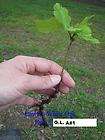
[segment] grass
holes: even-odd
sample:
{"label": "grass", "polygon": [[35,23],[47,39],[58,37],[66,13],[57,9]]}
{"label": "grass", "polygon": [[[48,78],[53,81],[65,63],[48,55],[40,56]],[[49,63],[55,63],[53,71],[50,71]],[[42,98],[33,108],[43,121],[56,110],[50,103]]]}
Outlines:
{"label": "grass", "polygon": [[[50,139],[56,140],[60,140],[64,138],[66,140],[70,139],[83,140],[100,140],[98,139],[104,140],[105,132],[104,133],[105,127],[105,115],[104,117],[105,111],[104,109],[105,105],[105,100],[104,102],[105,96],[104,94],[105,90],[105,68],[104,63],[105,55],[105,31],[104,33],[105,27],[105,8],[81,3],[77,3],[72,1],[67,1],[59,0],[56,2],[60,2],[69,9],[72,14],[73,22],[75,23],[81,20],[84,16],[93,15],[93,14],[97,16],[93,20],[93,25],[92,25],[94,32],[95,36],[100,40],[101,44],[98,46],[94,46],[87,44],[84,42],[80,42],[74,43],[73,47],[71,48],[69,61],[68,68],[67,68],[69,72],[74,79],[76,83],[76,89],[71,92],[66,96],[61,96],[45,107],[46,110],[51,111],[58,111],[62,112],[69,111],[75,111],[77,118],[87,118],[89,117],[98,119],[98,126],[95,128],[47,128],[43,129],[45,135]],[[63,59],[64,51],[65,46],[68,44],[67,35],[61,31],[58,32],[45,34],[38,32],[36,25],[35,27],[36,22],[40,19],[49,19],[52,15],[53,4],[57,1],[55,0],[43,0],[45,1],[37,0],[26,1],[20,0],[1,0],[0,3],[0,59],[1,63],[4,59],[9,59],[17,55],[24,55],[45,57],[53,60],[61,64]],[[27,127],[21,125],[22,121],[18,120],[20,124],[20,128],[22,127],[28,134],[23,133],[24,137],[26,137],[30,134],[31,139],[37,139],[37,128],[30,133],[30,129],[28,128],[28,124],[26,125]],[[14,111],[16,112],[19,110],[17,109]],[[2,111],[0,115],[2,117]],[[2,122],[1,118],[0,120],[1,124]],[[51,119],[52,118],[46,118]]]}

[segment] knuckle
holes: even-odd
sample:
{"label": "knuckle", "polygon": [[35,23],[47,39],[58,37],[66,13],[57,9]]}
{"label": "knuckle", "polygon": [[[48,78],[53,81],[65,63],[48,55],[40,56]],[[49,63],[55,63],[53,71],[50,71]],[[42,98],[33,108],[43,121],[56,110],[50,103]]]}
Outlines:
{"label": "knuckle", "polygon": [[19,55],[15,57],[16,60],[20,60],[23,59],[24,56],[20,55]]}

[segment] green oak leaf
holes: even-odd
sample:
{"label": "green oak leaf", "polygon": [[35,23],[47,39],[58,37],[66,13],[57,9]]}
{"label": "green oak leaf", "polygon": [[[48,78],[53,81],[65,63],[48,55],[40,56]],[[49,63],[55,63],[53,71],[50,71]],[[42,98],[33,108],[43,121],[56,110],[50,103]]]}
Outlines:
{"label": "green oak leaf", "polygon": [[58,31],[60,29],[62,29],[62,24],[57,21],[55,17],[52,17],[52,18],[45,20],[36,20],[35,24],[36,28],[39,32],[46,33]]}
{"label": "green oak leaf", "polygon": [[54,15],[57,20],[62,24],[65,30],[69,31],[70,29],[71,18],[68,13],[68,10],[60,5],[61,4],[57,3],[54,5]]}
{"label": "green oak leaf", "polygon": [[94,16],[89,16],[91,17],[85,17],[81,23],[77,25],[77,28],[80,30],[76,31],[77,36],[80,38],[90,42],[94,44],[100,43],[98,39],[94,38],[92,34],[92,29],[91,31],[89,20]]}
{"label": "green oak leaf", "polygon": [[73,27],[71,26],[68,31],[72,34],[76,34],[80,31],[82,30],[77,27]]}

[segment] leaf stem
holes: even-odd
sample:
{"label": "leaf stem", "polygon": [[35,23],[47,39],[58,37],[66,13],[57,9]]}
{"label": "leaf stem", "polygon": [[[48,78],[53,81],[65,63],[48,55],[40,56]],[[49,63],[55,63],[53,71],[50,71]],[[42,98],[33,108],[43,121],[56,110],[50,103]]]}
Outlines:
{"label": "leaf stem", "polygon": [[[67,49],[65,53],[64,60],[62,66],[62,70],[60,76],[61,74],[61,81],[60,82],[63,80],[63,77],[64,69],[66,66],[68,60],[68,56],[69,54],[70,48],[75,39],[74,38],[76,34],[71,35],[71,34],[72,33],[68,32],[69,36],[69,41],[70,39],[69,44],[66,49]],[[55,94],[56,94],[60,91],[59,90],[60,83],[54,88],[57,90],[55,90]],[[50,99],[54,97],[49,97],[50,100],[52,100]]]}
{"label": "leaf stem", "polygon": [[61,78],[62,81],[64,69],[66,65],[68,60],[68,56],[69,54],[70,48],[75,39],[74,38],[75,34],[71,35],[70,31],[69,33],[68,31],[70,41],[65,54],[64,60],[62,65]]}

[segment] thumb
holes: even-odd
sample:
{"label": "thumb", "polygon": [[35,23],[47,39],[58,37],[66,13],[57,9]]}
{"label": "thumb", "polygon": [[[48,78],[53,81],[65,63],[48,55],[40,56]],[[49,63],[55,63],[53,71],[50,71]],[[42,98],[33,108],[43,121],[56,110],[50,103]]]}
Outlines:
{"label": "thumb", "polygon": [[27,74],[26,76],[27,80],[25,81],[28,81],[24,84],[22,85],[24,85],[24,89],[27,91],[32,90],[38,90],[49,89],[56,86],[58,84],[60,84],[58,83],[62,80],[61,79],[60,75],[54,75],[40,76],[36,76]]}

